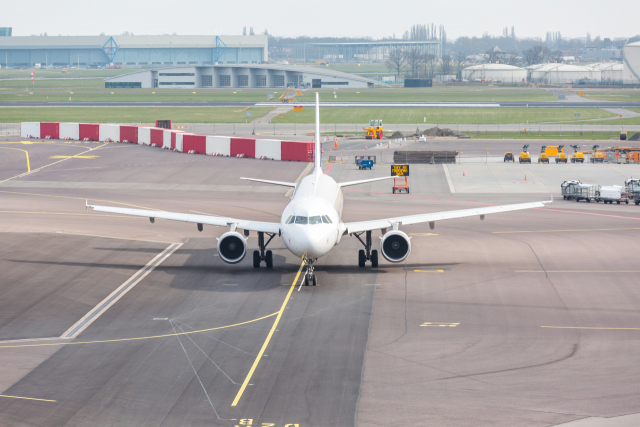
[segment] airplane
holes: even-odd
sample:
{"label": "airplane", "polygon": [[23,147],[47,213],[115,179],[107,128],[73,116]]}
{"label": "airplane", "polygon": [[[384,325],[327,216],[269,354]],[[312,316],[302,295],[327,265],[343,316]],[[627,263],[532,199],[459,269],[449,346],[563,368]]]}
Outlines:
{"label": "airplane", "polygon": [[[404,261],[411,253],[411,238],[399,227],[413,224],[428,223],[433,230],[436,221],[475,216],[479,216],[481,220],[488,214],[543,207],[553,200],[403,216],[383,219],[344,223],[341,219],[344,202],[342,188],[355,185],[379,181],[393,178],[393,176],[338,183],[323,171],[321,165],[319,99],[316,93],[316,128],[313,172],[296,183],[247,178],[240,179],[293,188],[290,200],[283,212],[279,223],[253,221],[233,218],[89,205],[85,205],[95,211],[150,218],[152,224],[156,218],[196,223],[199,231],[203,231],[203,224],[230,228],[218,238],[217,248],[220,258],[227,263],[234,264],[241,262],[247,254],[247,241],[251,231],[258,232],[258,250],[253,251],[253,266],[258,269],[263,261],[268,269],[273,266],[272,250],[265,250],[275,236],[280,236],[288,250],[304,260],[307,269],[303,278],[305,285],[317,285],[314,266],[319,258],[327,254],[346,235],[355,236],[365,247],[358,252],[358,266],[364,268],[368,260],[373,268],[379,264],[378,250],[373,249],[372,231],[381,230],[380,249],[382,255],[388,262],[397,263]],[[265,244],[265,235],[269,237]]]}

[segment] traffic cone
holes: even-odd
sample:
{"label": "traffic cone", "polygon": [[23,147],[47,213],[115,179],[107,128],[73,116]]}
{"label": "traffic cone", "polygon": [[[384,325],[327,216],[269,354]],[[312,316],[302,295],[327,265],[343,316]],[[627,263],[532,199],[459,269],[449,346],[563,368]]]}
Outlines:
{"label": "traffic cone", "polygon": [[527,180],[526,173],[525,176],[524,180],[526,183]]}
{"label": "traffic cone", "polygon": [[467,176],[465,174],[465,171],[463,171],[463,176]]}

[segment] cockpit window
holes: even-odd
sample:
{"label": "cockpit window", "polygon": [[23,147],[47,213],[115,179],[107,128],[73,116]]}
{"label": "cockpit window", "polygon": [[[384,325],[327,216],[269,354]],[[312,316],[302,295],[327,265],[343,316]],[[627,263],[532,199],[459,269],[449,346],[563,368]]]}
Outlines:
{"label": "cockpit window", "polygon": [[323,214],[322,219],[324,223],[328,223],[328,224],[332,223],[329,217],[327,216],[329,215],[324,215]]}
{"label": "cockpit window", "polygon": [[309,217],[309,224],[313,225],[316,224],[320,224],[322,223],[322,219],[321,216],[311,216],[313,217]]}
{"label": "cockpit window", "polygon": [[308,217],[304,216],[296,216],[295,221],[296,224],[308,224]]}
{"label": "cockpit window", "polygon": [[296,217],[292,215],[287,219],[286,224],[290,224],[294,222],[295,218]]}

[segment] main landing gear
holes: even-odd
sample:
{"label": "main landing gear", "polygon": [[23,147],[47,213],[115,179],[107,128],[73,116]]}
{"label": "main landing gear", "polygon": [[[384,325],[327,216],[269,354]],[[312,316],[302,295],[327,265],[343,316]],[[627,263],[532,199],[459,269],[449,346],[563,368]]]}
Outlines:
{"label": "main landing gear", "polygon": [[307,265],[307,271],[305,272],[304,281],[304,285],[307,286],[311,285],[313,286],[317,286],[316,277],[314,273],[314,266],[313,264],[318,260],[312,259],[306,259],[305,262]]}
{"label": "main landing gear", "polygon": [[[358,252],[358,267],[365,267],[366,261],[371,261],[372,267],[378,267],[378,250],[371,250],[372,244],[372,231],[366,231],[366,232],[354,233],[355,237],[364,245],[365,249]],[[366,233],[365,238],[366,242],[359,237],[364,233]]]}
{"label": "main landing gear", "polygon": [[259,250],[255,250],[253,253],[253,264],[254,268],[259,268],[262,261],[265,261],[266,267],[271,269],[273,266],[273,260],[272,251],[270,250],[264,251],[267,246],[276,235],[268,232],[269,238],[265,245],[264,236],[265,232],[258,232],[258,240]]}

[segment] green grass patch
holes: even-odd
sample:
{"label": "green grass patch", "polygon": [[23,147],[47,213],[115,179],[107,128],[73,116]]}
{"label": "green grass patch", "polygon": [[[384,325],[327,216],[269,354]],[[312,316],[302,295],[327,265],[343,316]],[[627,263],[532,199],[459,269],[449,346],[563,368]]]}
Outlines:
{"label": "green grass patch", "polygon": [[585,93],[584,98],[592,100],[610,101],[631,102],[640,102],[640,93],[617,93],[607,94]]}
{"label": "green grass patch", "polygon": [[77,89],[81,90],[90,89],[94,90],[99,89],[104,89],[104,79],[41,79],[35,81],[35,85],[32,85],[31,80],[0,80],[0,89],[5,90],[18,90],[25,91],[26,88],[30,91],[49,90],[64,90]]}
{"label": "green grass patch", "polygon": [[[42,107],[18,108],[0,108],[0,122],[8,123],[29,122],[89,122],[151,123],[159,119],[167,119],[177,123],[241,123],[246,121],[244,109],[233,107],[196,107],[192,108],[176,107],[160,107],[156,108],[140,107]],[[247,111],[252,113],[251,120],[261,117],[271,111],[270,107],[251,108]]]}
{"label": "green grass patch", "polygon": [[[474,132],[465,132],[474,139],[545,139],[560,140],[564,139],[571,140],[608,140],[613,138],[617,140],[619,139],[619,132],[597,132],[585,131],[582,136],[579,132],[564,132],[560,133],[556,132],[529,132],[525,134],[518,132],[482,132],[478,134]],[[628,139],[635,134],[630,132],[628,135]]]}
{"label": "green grass patch", "polygon": [[[577,109],[533,108],[529,109],[523,108],[508,109],[504,108],[355,108],[330,107],[321,109],[321,122],[326,123],[367,123],[372,119],[381,119],[383,123],[396,124],[419,124],[423,123],[464,124],[489,124],[532,123],[571,121],[576,113],[580,113],[582,120],[589,119],[615,117],[615,114],[600,109]],[[306,108],[301,112],[288,112],[281,118],[273,118],[271,123],[314,123],[315,108]]]}

